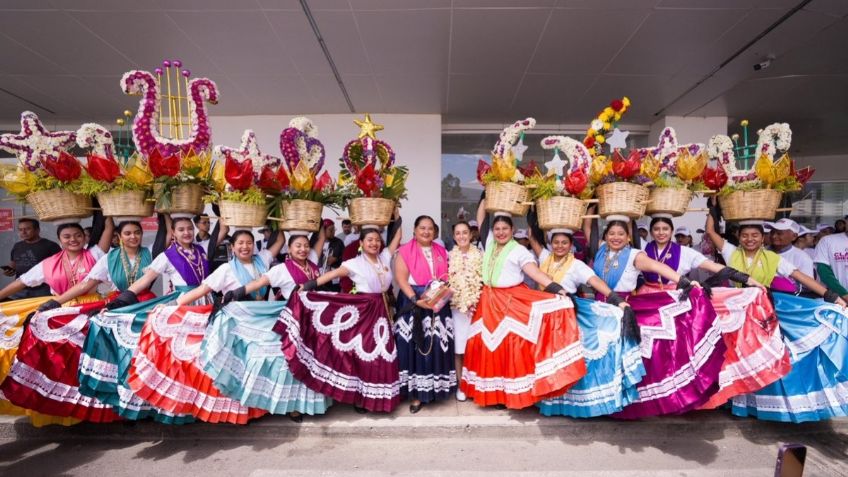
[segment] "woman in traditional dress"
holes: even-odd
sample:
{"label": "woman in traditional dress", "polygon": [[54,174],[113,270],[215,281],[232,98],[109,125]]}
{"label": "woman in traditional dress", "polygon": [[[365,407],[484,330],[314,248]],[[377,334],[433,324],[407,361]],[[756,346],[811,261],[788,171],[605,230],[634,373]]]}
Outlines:
{"label": "woman in traditional dress", "polygon": [[[266,249],[254,254],[254,239],[252,231],[241,229],[232,234],[233,258],[220,266],[192,290],[181,295],[177,300],[178,306],[168,306],[155,309],[144,325],[137,350],[129,372],[128,384],[137,395],[159,409],[174,414],[188,414],[207,422],[226,422],[243,425],[249,420],[265,414],[264,410],[244,406],[239,402],[224,395],[214,386],[213,379],[205,373],[200,359],[202,343],[212,311],[211,305],[191,305],[212,292],[220,294],[237,289],[265,273],[285,242],[282,234]],[[256,301],[268,301],[268,291],[266,287],[251,295]]]}
{"label": "woman in traditional dress", "polygon": [[[733,268],[717,264],[691,247],[682,246],[672,240],[674,227],[671,217],[666,215],[655,215],[650,224],[650,232],[653,240],[646,245],[645,251],[650,258],[666,264],[683,276],[696,268],[714,274],[710,281],[723,281],[727,279],[752,288],[712,288],[711,301],[720,322],[722,335],[727,349],[719,378],[719,390],[701,408],[710,409],[723,405],[731,396],[756,391],[789,372],[789,359],[777,325],[773,319],[773,309],[764,292],[765,287],[752,277]],[[645,283],[636,292],[641,294],[673,289],[675,286],[656,274],[643,272]]]}
{"label": "woman in traditional dress", "polygon": [[397,313],[394,325],[394,331],[400,369],[401,398],[408,397],[412,401],[409,407],[411,413],[418,413],[423,404],[451,396],[456,389],[456,376],[454,368],[454,328],[450,307],[443,306],[435,312],[422,296],[432,285],[446,285],[448,277],[448,256],[444,247],[435,242],[435,222],[431,217],[423,215],[416,218],[414,225],[414,237],[398,249],[398,255],[394,263],[394,273],[400,289],[397,302]]}
{"label": "woman in traditional dress", "polygon": [[[620,411],[638,397],[636,386],[645,374],[639,347],[639,330],[628,304],[602,281],[589,266],[574,257],[572,252],[573,240],[573,231],[569,229],[555,229],[548,232],[547,239],[550,244],[550,251],[535,239],[542,232],[534,227],[530,237],[531,247],[539,259],[541,271],[564,288],[574,302],[587,366],[587,374],[563,395],[542,401],[539,406],[542,414],[547,416],[560,415],[575,417],[592,417],[610,414]],[[588,285],[605,297],[610,304],[577,297],[577,290],[582,285]]]}
{"label": "woman in traditional dress", "polygon": [[[99,258],[109,250],[114,227],[113,223],[110,219],[105,225],[103,233],[95,246],[87,248],[84,239],[84,230],[79,223],[73,222],[60,224],[57,229],[57,236],[62,248],[61,252],[41,262],[0,291],[0,301],[27,287],[37,286],[46,283],[50,286],[51,295],[60,295],[84,279]],[[0,383],[6,377],[11,367],[24,331],[23,327],[27,316],[35,311],[41,305],[51,299],[50,297],[39,297],[12,301],[0,304],[0,312],[4,316],[0,323]],[[38,426],[56,423],[76,423],[76,419],[42,415],[13,405],[0,397],[0,413],[9,414],[29,414],[32,423]]]}
{"label": "woman in traditional dress", "polygon": [[[157,256],[144,271],[144,275],[110,302],[105,308],[112,310],[120,308],[119,312],[105,312],[92,317],[80,364],[80,391],[112,406],[115,411],[124,418],[136,420],[150,417],[159,422],[173,424],[191,422],[193,418],[187,415],[177,415],[165,411],[161,412],[131,392],[128,382],[130,365],[138,344],[142,329],[152,307],[174,302],[178,295],[196,288],[208,274],[209,266],[205,251],[194,240],[195,229],[190,215],[175,214],[175,216],[165,215],[166,243],[173,242],[165,251]],[[159,298],[138,304],[138,295],[149,289],[159,276],[163,277],[165,294]]]}
{"label": "woman in traditional dress", "polygon": [[[391,258],[398,247],[401,237],[399,219],[389,224],[387,235],[389,242],[386,247],[381,234],[376,227],[365,225],[360,228],[361,255],[343,262],[339,267],[303,284],[301,293],[293,293],[273,330],[282,336],[282,348],[293,375],[313,391],[326,395],[336,401],[354,405],[358,412],[390,412],[398,405],[400,389],[398,359],[391,327],[393,305],[388,290],[392,283]],[[307,292],[341,277],[348,277],[354,282],[354,293],[346,294]]]}
{"label": "woman in traditional dress", "polygon": [[273,414],[287,414],[296,422],[301,422],[303,414],[313,415],[325,413],[332,401],[324,395],[314,392],[292,376],[280,345],[280,337],[272,330],[286,302],[272,304],[240,302],[257,291],[269,287],[278,288],[286,301],[297,287],[317,278],[320,274],[316,263],[325,241],[324,228],[320,227],[314,246],[306,233],[291,232],[288,242],[288,256],[285,262],[273,267],[251,282],[225,294],[223,302],[231,304],[221,310],[208,329],[202,347],[201,362],[206,373],[214,379],[214,384],[221,392],[246,406],[264,409]]}
{"label": "woman in traditional dress", "polygon": [[[123,221],[116,227],[122,244],[98,259],[85,278],[57,297],[41,306],[41,311],[34,316],[22,339],[12,369],[0,389],[13,403],[40,412],[98,422],[108,422],[118,418],[109,405],[80,393],[78,374],[82,349],[90,324],[89,315],[98,312],[107,304],[101,296],[90,293],[100,284],[107,284],[114,294],[129,287],[141,274],[141,270],[150,263],[150,251],[141,246],[142,230],[138,221]],[[142,301],[154,296],[146,291],[138,298]],[[73,301],[82,306],[74,305],[59,309],[60,305]]]}
{"label": "woman in traditional dress", "polygon": [[[628,218],[623,216],[609,216],[601,245],[594,259],[593,267],[596,274],[618,294],[626,298],[636,315],[641,335],[641,352],[646,373],[637,387],[639,397],[613,417],[631,419],[657,415],[683,413],[701,406],[718,390],[719,373],[724,359],[725,345],[721,339],[720,326],[709,300],[696,282],[692,282],[665,264],[652,259],[644,252],[632,247]],[[633,295],[641,272],[653,273],[676,284],[675,288],[684,291]],[[587,236],[591,238],[591,227],[584,226]],[[603,300],[603,296],[596,293],[596,298]]]}
{"label": "woman in traditional dress", "polygon": [[[760,419],[790,422],[814,421],[848,415],[848,350],[848,314],[845,309],[846,303],[842,298],[799,270],[779,255],[763,248],[764,232],[760,221],[741,222],[739,230],[739,247],[733,246],[715,231],[715,217],[719,212],[715,209],[707,219],[706,230],[728,264],[743,271],[773,290],[774,307],[785,342],[791,353],[791,372],[754,393],[733,397],[733,414],[740,416],[752,416]],[[790,278],[824,298],[826,302],[792,295],[781,290],[795,290]]]}
{"label": "woman in traditional dress", "polygon": [[[530,406],[547,397],[562,394],[587,373],[572,301],[566,296],[563,288],[540,270],[531,252],[513,240],[513,220],[507,215],[496,215],[488,239],[483,238],[486,244],[482,267],[484,287],[471,323],[460,390],[480,406],[501,405],[516,409]],[[530,289],[524,286],[525,274],[543,288],[545,292]],[[485,197],[479,204],[477,220],[482,223],[485,217]]]}
{"label": "woman in traditional dress", "polygon": [[[463,358],[473,315],[479,299],[482,285],[482,254],[480,250],[471,244],[472,234],[471,228],[467,222],[461,221],[453,225],[453,236],[455,245],[449,254],[449,281],[453,294],[451,301],[451,308],[454,330],[454,340],[455,368],[458,382],[461,379],[461,371],[463,367]],[[456,396],[457,400],[465,401],[468,397],[457,387]]]}

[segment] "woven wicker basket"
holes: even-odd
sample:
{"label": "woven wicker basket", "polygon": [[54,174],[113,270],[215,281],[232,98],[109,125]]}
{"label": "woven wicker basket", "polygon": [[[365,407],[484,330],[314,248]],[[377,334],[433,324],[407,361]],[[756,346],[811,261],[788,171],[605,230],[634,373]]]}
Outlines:
{"label": "woven wicker basket", "polygon": [[596,195],[599,200],[599,215],[604,218],[610,215],[624,215],[635,219],[644,216],[649,195],[648,188],[637,184],[622,182],[614,182],[599,186],[596,191]]}
{"label": "woven wicker basket", "polygon": [[349,207],[349,213],[351,221],[353,225],[371,225],[386,226],[390,221],[394,210],[395,204],[391,199],[375,198],[356,198],[351,200]]}
{"label": "woven wicker basket", "polygon": [[759,189],[761,190],[737,191],[725,196],[721,196],[719,199],[724,218],[729,221],[750,220],[774,220],[781,198],[781,192],[770,189]]}
{"label": "woven wicker basket", "polygon": [[691,191],[684,188],[669,188],[654,188],[650,193],[646,213],[650,215],[662,213],[671,215],[675,217],[683,215],[688,207],[693,195]]}
{"label": "woven wicker basket", "polygon": [[265,205],[250,204],[234,201],[223,200],[219,203],[220,211],[220,216],[223,220],[225,224],[231,227],[260,227],[266,224],[267,216],[267,210]]}
{"label": "woven wicker basket", "polygon": [[506,212],[518,216],[527,215],[530,203],[530,194],[527,188],[521,185],[515,183],[497,181],[499,182],[491,182],[486,185],[486,198],[485,203],[487,212]]}
{"label": "woven wicker basket", "polygon": [[548,199],[540,199],[536,201],[536,208],[538,216],[539,227],[545,230],[557,228],[581,229],[583,221],[583,216],[586,212],[586,202],[577,198],[556,196]]}
{"label": "woven wicker basket", "polygon": [[145,191],[126,191],[116,192],[104,192],[97,195],[98,201],[102,209],[103,215],[109,217],[140,217],[144,218],[153,215],[153,202],[149,200]]}
{"label": "woven wicker basket", "polygon": [[26,198],[38,217],[42,221],[51,221],[67,219],[85,218],[92,215],[92,203],[90,197],[59,189],[52,189],[30,193]]}
{"label": "woven wicker basket", "polygon": [[289,202],[284,202],[282,206],[283,219],[280,226],[284,230],[302,230],[314,232],[319,230],[322,218],[323,204],[319,202],[295,199]]}
{"label": "woven wicker basket", "polygon": [[[157,211],[164,213],[186,213],[196,215],[202,213],[204,209],[203,196],[204,190],[202,185],[192,183],[190,184],[185,184],[174,187],[171,191],[171,202],[170,207]],[[162,193],[161,188],[154,188],[156,196]]]}

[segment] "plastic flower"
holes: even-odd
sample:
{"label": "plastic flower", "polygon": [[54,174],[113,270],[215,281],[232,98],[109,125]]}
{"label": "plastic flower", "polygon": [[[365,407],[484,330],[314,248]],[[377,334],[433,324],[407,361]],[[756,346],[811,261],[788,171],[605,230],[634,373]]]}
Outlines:
{"label": "plastic flower", "polygon": [[157,148],[150,155],[148,161],[148,165],[155,178],[164,177],[175,177],[180,171],[180,161],[178,156],[174,155],[164,158]]}
{"label": "plastic flower", "polygon": [[303,192],[311,190],[315,179],[309,166],[306,161],[300,161],[292,172],[290,179],[292,188],[298,192]]}
{"label": "plastic flower", "polygon": [[370,163],[358,172],[355,178],[357,187],[361,190],[366,197],[374,197],[374,195],[379,188],[378,177],[373,163]]}
{"label": "plastic flower", "polygon": [[702,174],[702,179],[705,185],[712,190],[719,190],[728,182],[728,176],[720,165],[714,168],[706,167]]}
{"label": "plastic flower", "polygon": [[502,156],[493,156],[492,161],[492,172],[495,177],[495,180],[507,182],[512,180],[515,175],[516,170],[514,157],[512,151],[508,151]]}
{"label": "plastic flower", "polygon": [[568,173],[563,181],[565,189],[568,193],[574,196],[579,196],[585,189],[588,183],[588,177],[582,169],[576,169]]}
{"label": "plastic flower", "polygon": [[41,162],[47,173],[62,182],[70,182],[79,178],[81,174],[82,169],[79,163],[75,157],[61,150],[57,159],[46,155],[42,158]]}
{"label": "plastic flower", "polygon": [[290,183],[290,180],[284,164],[281,164],[277,170],[276,175],[276,180],[280,185],[281,189],[285,189],[289,187]]}
{"label": "plastic flower", "polygon": [[636,175],[640,170],[640,156],[638,150],[633,150],[627,159],[624,159],[622,155],[617,151],[613,154],[612,165],[613,171],[615,175],[622,179],[627,180]]}
{"label": "plastic flower", "polygon": [[645,157],[642,161],[640,168],[640,174],[641,174],[652,180],[656,179],[659,175],[661,166],[660,161],[649,151]]}
{"label": "plastic flower", "polygon": [[265,165],[262,169],[257,184],[262,191],[271,194],[277,194],[281,192],[282,188],[280,183],[277,179],[276,171],[269,165]]}
{"label": "plastic flower", "polygon": [[690,182],[701,176],[707,163],[707,157],[703,151],[699,154],[693,157],[689,152],[687,148],[681,148],[678,152],[676,163],[675,162],[678,177],[685,182]]}
{"label": "plastic flower", "polygon": [[795,178],[798,183],[802,186],[806,184],[815,172],[815,169],[809,166],[803,168],[795,171],[795,166],[794,161],[790,160],[791,168],[791,173]]}
{"label": "plastic flower", "polygon": [[218,193],[222,193],[226,187],[225,165],[223,161],[217,160],[213,168],[211,177],[213,185],[215,189]]}
{"label": "plastic flower", "polygon": [[32,188],[32,182],[34,179],[33,175],[19,166],[14,171],[8,172],[3,176],[2,183],[2,187],[12,194],[20,196],[24,196],[29,193]]}
{"label": "plastic flower", "polygon": [[121,172],[119,164],[111,157],[106,157],[95,155],[89,155],[88,158],[86,169],[88,173],[93,179],[109,183],[113,182],[120,176]]}
{"label": "plastic flower", "polygon": [[247,159],[241,162],[239,162],[228,155],[226,159],[224,172],[226,181],[234,190],[241,191],[249,189],[253,182],[253,176],[252,159]]}
{"label": "plastic flower", "polygon": [[[329,173],[325,170],[314,182],[313,186],[313,190],[318,191],[331,191],[334,187],[333,181]],[[386,184],[389,186],[392,184]]]}
{"label": "plastic flower", "polygon": [[765,184],[770,187],[780,182],[789,177],[791,170],[791,165],[786,155],[774,163],[769,155],[764,153],[757,160],[754,165],[754,170],[758,178]]}
{"label": "plastic flower", "polygon": [[125,178],[130,182],[139,186],[145,187],[150,186],[154,178],[146,162],[139,156],[135,156],[132,161],[132,165],[128,168],[125,174]]}
{"label": "plastic flower", "polygon": [[593,183],[597,184],[601,182],[603,178],[612,172],[612,165],[606,156],[603,155],[595,157],[590,166],[590,178]]}

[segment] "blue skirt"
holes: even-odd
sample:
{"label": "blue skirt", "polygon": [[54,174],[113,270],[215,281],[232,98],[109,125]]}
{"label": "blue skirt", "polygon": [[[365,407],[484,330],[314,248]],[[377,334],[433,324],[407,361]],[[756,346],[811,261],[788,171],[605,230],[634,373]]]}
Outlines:
{"label": "blue skirt", "polygon": [[158,410],[132,392],[128,384],[128,376],[131,363],[136,350],[142,329],[148,317],[148,312],[158,305],[173,302],[180,293],[177,292],[119,309],[103,312],[91,318],[89,330],[81,353],[78,374],[80,394],[92,397],[112,406],[114,411],[123,418],[130,420],[137,420],[151,418],[158,422],[168,424],[182,424],[193,422],[194,418],[188,415],[177,415]]}
{"label": "blue skirt", "polygon": [[620,334],[622,311],[617,307],[602,302],[573,297],[577,313],[577,319],[588,373],[564,394],[558,397],[544,400],[538,404],[541,414],[548,416],[560,415],[581,418],[597,417],[621,411],[626,406],[638,398],[637,385],[645,374],[639,343],[631,339],[623,339]]}
{"label": "blue skirt", "polygon": [[792,369],[786,376],[754,393],[735,397],[732,401],[732,413],[738,416],[750,416],[765,420],[788,422],[806,422],[848,416],[848,313],[840,307],[822,301],[779,293],[774,293],[774,304],[782,334],[790,353]]}
{"label": "blue skirt", "polygon": [[216,388],[223,394],[247,407],[263,409],[275,414],[297,412],[310,415],[323,414],[332,403],[331,399],[308,388],[291,374],[281,346],[280,336],[273,331],[273,327],[285,306],[285,302],[234,302],[221,309],[209,324],[201,348],[200,361],[204,371],[212,378]]}
{"label": "blue skirt", "polygon": [[[424,403],[448,398],[455,392],[457,384],[454,359],[454,332],[452,314],[449,305],[445,305],[434,317],[431,311],[423,320],[424,339],[422,346],[417,346],[413,340],[413,316],[411,311],[395,317],[394,330],[398,360],[400,370],[401,398],[417,399]],[[398,298],[397,309],[402,310],[410,304],[410,300],[401,292]],[[424,291],[424,286],[413,286],[415,292],[419,294]]]}

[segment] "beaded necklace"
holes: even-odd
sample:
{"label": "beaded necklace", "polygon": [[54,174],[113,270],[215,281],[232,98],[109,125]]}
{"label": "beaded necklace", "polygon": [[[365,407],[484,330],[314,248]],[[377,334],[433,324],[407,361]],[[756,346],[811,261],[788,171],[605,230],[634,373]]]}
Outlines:
{"label": "beaded necklace", "polygon": [[125,248],[121,247],[120,252],[120,256],[123,270],[127,278],[128,285],[132,285],[137,278],[137,274],[139,270],[141,259],[141,254],[136,251],[136,254],[133,265],[130,264],[128,255]]}

